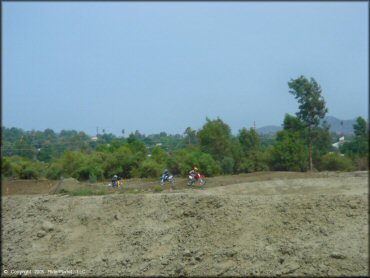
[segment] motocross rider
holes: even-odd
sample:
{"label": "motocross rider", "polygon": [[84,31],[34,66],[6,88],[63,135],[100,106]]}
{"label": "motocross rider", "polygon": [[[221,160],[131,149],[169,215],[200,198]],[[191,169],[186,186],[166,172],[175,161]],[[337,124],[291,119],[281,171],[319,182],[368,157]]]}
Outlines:
{"label": "motocross rider", "polygon": [[169,172],[168,169],[166,169],[164,170],[163,179],[164,181],[168,180],[169,176]]}
{"label": "motocross rider", "polygon": [[112,186],[117,186],[119,181],[121,181],[121,177],[117,176],[119,175],[114,175],[112,179]]}
{"label": "motocross rider", "polygon": [[112,179],[112,186],[116,186],[116,184],[118,180],[118,176],[116,175],[114,175]]}
{"label": "motocross rider", "polygon": [[193,166],[193,168],[189,173],[192,177],[194,179],[199,175],[199,171],[197,167],[195,166]]}

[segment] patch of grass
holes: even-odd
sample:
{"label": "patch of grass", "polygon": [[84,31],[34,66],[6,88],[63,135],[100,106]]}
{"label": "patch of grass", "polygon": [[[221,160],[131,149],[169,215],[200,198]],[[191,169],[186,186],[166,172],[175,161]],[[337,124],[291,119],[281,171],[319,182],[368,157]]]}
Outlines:
{"label": "patch of grass", "polygon": [[120,189],[119,194],[138,194],[142,192],[141,190],[135,188],[135,189],[130,188],[132,189],[127,189],[121,190]]}
{"label": "patch of grass", "polygon": [[71,193],[67,190],[63,188],[64,189],[62,189],[57,193],[62,194],[67,194]]}
{"label": "patch of grass", "polygon": [[103,190],[99,190],[95,192],[95,195],[105,195],[106,193],[107,192]]}
{"label": "patch of grass", "polygon": [[81,188],[77,189],[71,192],[71,195],[74,196],[86,196],[93,195],[93,191],[91,189],[85,188]]}
{"label": "patch of grass", "polygon": [[163,191],[163,187],[159,185],[157,185],[153,187],[153,191],[156,193],[162,192]]}
{"label": "patch of grass", "polygon": [[103,190],[95,190],[88,188],[80,188],[68,193],[69,195],[74,196],[85,196],[100,195],[104,195],[107,193]]}

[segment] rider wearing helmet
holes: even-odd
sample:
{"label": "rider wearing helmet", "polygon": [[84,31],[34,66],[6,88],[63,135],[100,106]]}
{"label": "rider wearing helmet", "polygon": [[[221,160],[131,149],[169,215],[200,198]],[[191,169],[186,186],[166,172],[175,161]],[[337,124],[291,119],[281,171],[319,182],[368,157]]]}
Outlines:
{"label": "rider wearing helmet", "polygon": [[198,168],[194,165],[193,168],[189,173],[189,175],[191,175],[193,179],[199,174]]}
{"label": "rider wearing helmet", "polygon": [[112,186],[116,186],[116,184],[119,179],[120,178],[116,175],[114,175],[112,179]]}
{"label": "rider wearing helmet", "polygon": [[169,173],[168,169],[165,169],[164,172],[163,176],[163,180],[166,181],[169,177]]}

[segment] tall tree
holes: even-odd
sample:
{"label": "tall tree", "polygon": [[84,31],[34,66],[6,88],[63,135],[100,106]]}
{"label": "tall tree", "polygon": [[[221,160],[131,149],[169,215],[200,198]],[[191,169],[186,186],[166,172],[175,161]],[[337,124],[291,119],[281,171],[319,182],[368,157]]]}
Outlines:
{"label": "tall tree", "polygon": [[368,148],[369,150],[368,141],[368,127],[366,121],[361,117],[357,117],[356,122],[353,126],[354,134],[354,136],[353,141],[347,142],[345,142],[341,148],[342,151],[346,153],[352,153],[353,155],[357,155],[360,157],[364,157],[368,155]]}
{"label": "tall tree", "polygon": [[284,129],[278,132],[277,131],[276,140],[274,146],[271,150],[271,155],[270,160],[272,170],[285,171],[307,171],[307,151],[299,133]]}
{"label": "tall tree", "polygon": [[208,153],[216,160],[220,162],[222,161],[224,157],[231,155],[231,132],[230,127],[226,124],[219,118],[215,120],[210,120],[209,118],[205,118],[207,122],[198,133],[198,137],[200,146],[202,151]]}
{"label": "tall tree", "polygon": [[185,140],[188,145],[191,145],[193,141],[194,144],[196,140],[196,131],[191,128],[192,127],[187,127],[185,131],[184,130]]}
{"label": "tall tree", "polygon": [[251,127],[249,131],[245,128],[241,128],[243,129],[239,130],[238,138],[241,148],[242,155],[243,155],[238,171],[245,172],[249,172],[258,171],[263,169],[261,160],[260,139],[255,129]]}
{"label": "tall tree", "polygon": [[298,119],[304,123],[307,130],[307,137],[309,148],[309,165],[311,171],[313,169],[312,156],[312,144],[315,138],[316,132],[313,132],[319,127],[320,119],[323,119],[328,111],[326,107],[324,98],[321,96],[322,91],[320,87],[313,77],[309,80],[304,77],[303,75],[296,79],[292,79],[288,84],[290,89],[289,93],[293,94],[298,101],[299,105],[299,110],[296,114]]}

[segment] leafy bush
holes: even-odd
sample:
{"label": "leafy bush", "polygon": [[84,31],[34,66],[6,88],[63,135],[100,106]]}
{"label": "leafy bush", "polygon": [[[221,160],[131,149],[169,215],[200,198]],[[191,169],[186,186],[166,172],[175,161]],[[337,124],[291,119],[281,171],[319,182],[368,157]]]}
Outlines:
{"label": "leafy bush", "polygon": [[176,156],[179,161],[179,169],[182,176],[186,176],[191,169],[193,169],[194,165],[199,169],[200,173],[210,177],[218,174],[221,172],[221,168],[218,162],[216,162],[210,154],[204,153],[200,151],[196,150],[187,149],[180,152]]}
{"label": "leafy bush", "polygon": [[208,154],[199,152],[198,155],[199,167],[198,167],[200,172],[205,175],[209,177],[217,175],[221,173],[221,168],[218,162],[214,160],[212,156]]}
{"label": "leafy bush", "polygon": [[22,157],[18,156],[14,156],[9,158],[3,158],[2,163],[2,174],[7,177],[11,177],[23,179],[37,179],[43,176],[45,168],[45,164],[39,161],[33,161],[29,159]]}
{"label": "leafy bush", "polygon": [[63,170],[63,172],[67,175],[75,177],[77,175],[73,173],[75,173],[77,169],[78,169],[86,165],[86,154],[85,154],[80,151],[65,151],[59,161]]}
{"label": "leafy bush", "polygon": [[326,153],[321,159],[321,164],[319,170],[338,171],[351,171],[353,167],[352,168],[352,163],[350,159],[348,157],[342,156],[341,156],[337,153]]}
{"label": "leafy bush", "polygon": [[91,173],[90,172],[89,178],[89,182],[92,183],[96,183],[97,182],[97,178],[95,174]]}
{"label": "leafy bush", "polygon": [[271,158],[270,162],[272,170],[287,171],[306,171],[308,167],[308,154],[307,150],[300,139],[299,134],[290,132],[284,130],[277,133],[277,138],[274,146],[271,150],[270,156]]}
{"label": "leafy bush", "polygon": [[55,180],[59,180],[60,178],[63,174],[63,170],[61,166],[57,163],[53,163],[47,168],[46,172],[46,176],[48,179]]}
{"label": "leafy bush", "polygon": [[152,154],[151,158],[157,162],[157,163],[162,164],[166,164],[168,159],[168,157],[164,150],[159,146],[155,146],[153,150],[152,149]]}
{"label": "leafy bush", "polygon": [[34,167],[28,165],[23,167],[22,167],[19,173],[19,178],[24,179],[38,179],[40,176],[40,174],[38,170]]}
{"label": "leafy bush", "polygon": [[224,159],[223,159],[221,164],[222,170],[224,174],[232,174],[234,165],[235,163],[234,159],[231,157],[224,157]]}
{"label": "leafy bush", "polygon": [[101,168],[97,165],[90,164],[88,165],[83,165],[77,169],[72,173],[72,177],[73,177],[79,180],[89,180],[94,179],[95,181],[98,180],[102,180],[103,176],[103,169]]}
{"label": "leafy bush", "polygon": [[163,166],[159,164],[155,161],[151,159],[147,159],[140,165],[139,169],[140,177],[142,178],[146,178],[150,177],[155,178],[159,177],[163,168]]}
{"label": "leafy bush", "polygon": [[180,166],[181,162],[178,155],[174,154],[176,155],[169,156],[167,164],[168,166],[169,171],[174,175],[179,175],[181,173]]}
{"label": "leafy bush", "polygon": [[249,173],[254,172],[255,167],[254,162],[246,158],[242,158],[239,162],[238,165],[237,172],[242,173]]}
{"label": "leafy bush", "polygon": [[369,170],[369,164],[368,157],[366,156],[364,157],[355,157],[353,160],[353,165],[355,170],[363,171],[365,170]]}
{"label": "leafy bush", "polygon": [[9,177],[13,176],[13,168],[11,162],[9,158],[3,157],[2,160],[1,169],[2,175],[6,176],[4,177]]}

